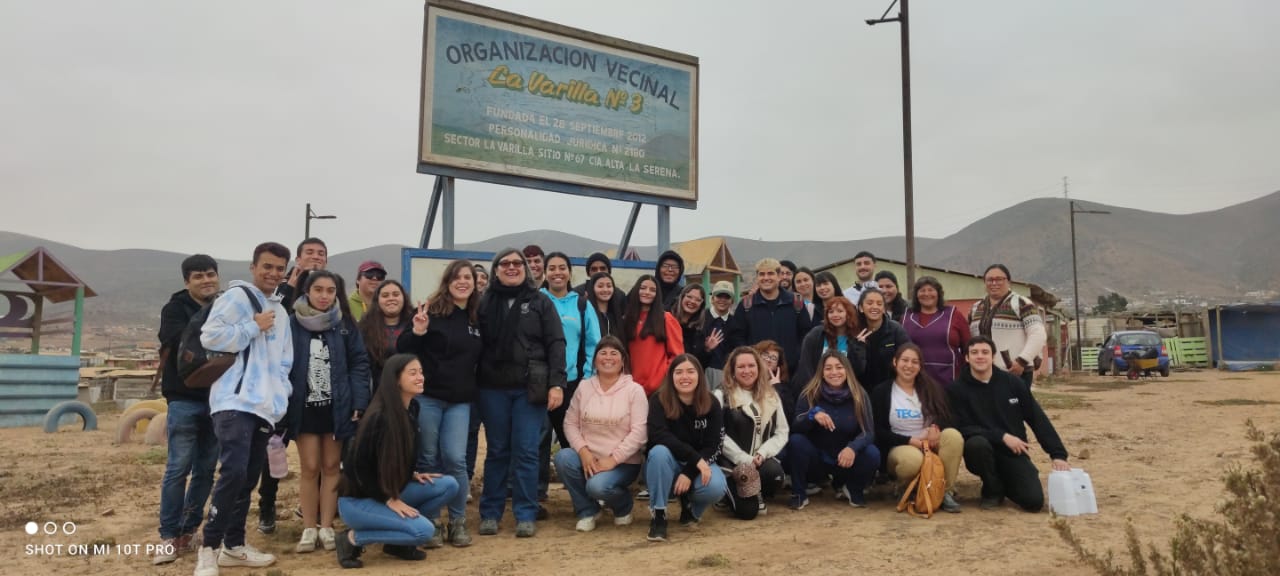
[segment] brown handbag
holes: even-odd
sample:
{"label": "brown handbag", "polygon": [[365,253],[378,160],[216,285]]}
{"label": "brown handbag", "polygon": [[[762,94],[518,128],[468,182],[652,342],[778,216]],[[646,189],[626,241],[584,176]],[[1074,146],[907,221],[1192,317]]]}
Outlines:
{"label": "brown handbag", "polygon": [[927,520],[940,507],[947,488],[944,465],[939,456],[929,449],[927,441],[923,448],[923,460],[918,474],[907,487],[897,507],[898,512],[906,511],[913,516],[924,516]]}

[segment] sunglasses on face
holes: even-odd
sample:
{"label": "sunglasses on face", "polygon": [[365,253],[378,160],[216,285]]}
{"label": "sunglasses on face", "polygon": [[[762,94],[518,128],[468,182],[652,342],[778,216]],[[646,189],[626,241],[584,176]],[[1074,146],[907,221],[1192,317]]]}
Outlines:
{"label": "sunglasses on face", "polygon": [[503,260],[498,262],[498,266],[501,268],[516,268],[520,267],[524,265],[524,260]]}
{"label": "sunglasses on face", "polygon": [[372,270],[363,273],[362,276],[363,278],[372,280],[381,281],[386,278],[386,273],[382,271]]}

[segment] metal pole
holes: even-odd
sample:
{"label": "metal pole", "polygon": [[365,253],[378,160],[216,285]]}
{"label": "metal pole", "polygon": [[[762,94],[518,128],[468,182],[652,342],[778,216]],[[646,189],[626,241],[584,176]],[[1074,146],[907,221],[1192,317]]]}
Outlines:
{"label": "metal pole", "polygon": [[901,50],[903,119],[904,173],[905,229],[906,240],[907,288],[914,286],[916,270],[914,222],[911,104],[911,91],[909,39],[908,0],[900,0]]}
{"label": "metal pole", "polygon": [[1082,321],[1078,288],[1077,255],[1075,228],[1075,205],[1074,201],[1069,201],[1071,243],[1072,259],[1073,287],[1073,298],[1076,320],[1076,344],[1077,352],[1075,356],[1076,368],[1079,369],[1082,365]]}
{"label": "metal pole", "polygon": [[75,321],[72,344],[72,356],[78,357],[81,352],[81,339],[83,328],[84,304],[85,292],[84,285],[76,287],[74,310],[74,317]]}
{"label": "metal pole", "polygon": [[660,205],[657,208],[657,250],[659,254],[670,249],[670,206]]}
{"label": "metal pole", "polygon": [[312,212],[310,203],[307,203],[306,206],[305,222],[304,231],[304,239],[311,237],[309,229],[311,217]]}
{"label": "metal pole", "polygon": [[446,177],[443,184],[442,241],[442,248],[446,250],[451,250],[455,249],[454,224],[454,187],[455,179],[452,177]]}
{"label": "metal pole", "polygon": [[420,238],[419,249],[427,249],[430,237],[432,233],[434,225],[435,217],[440,205],[443,192],[443,178],[437,176],[434,181],[427,214],[424,223],[422,234]]}

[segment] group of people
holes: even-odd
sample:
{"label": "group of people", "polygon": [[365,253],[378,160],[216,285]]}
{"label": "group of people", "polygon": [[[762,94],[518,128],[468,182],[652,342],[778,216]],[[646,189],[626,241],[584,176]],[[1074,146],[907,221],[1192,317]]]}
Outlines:
{"label": "group of people", "polygon": [[[487,441],[477,534],[497,535],[509,499],[517,537],[532,537],[543,519],[555,441],[554,469],[572,499],[577,531],[592,532],[606,508],[617,526],[632,524],[636,499],[648,499],[651,542],[668,539],[668,504],[679,503],[681,526],[697,524],[712,505],[745,520],[767,513],[769,501],[790,486],[789,508],[801,511],[824,486],[854,507],[866,506],[864,492],[878,474],[904,484],[916,475],[927,449],[940,455],[952,488],[961,459],[982,481],[982,508],[997,507],[1006,497],[1028,511],[1044,505],[1037,469],[1027,455],[1027,423],[1058,469],[1066,469],[1067,452],[1029,390],[1045,332],[1035,304],[1009,290],[1009,271],[997,263],[984,273],[988,295],[966,314],[945,302],[942,283],[924,276],[903,296],[891,271],[875,271],[875,256],[862,252],[854,259],[858,283],[843,291],[834,275],[767,258],[756,263],[754,283],[735,304],[734,285],[685,283],[683,259],[675,251],[661,253],[653,274],[640,276],[626,293],[613,279],[611,260],[601,253],[587,257],[587,281],[574,287],[571,257],[532,246],[499,250],[487,268],[461,259],[448,264],[428,301],[415,304],[379,262],[360,264],[355,289],[348,293],[343,278],[329,269],[325,242],[312,237],[299,244],[291,270],[289,248],[269,241],[254,249],[250,282],[232,281],[222,293],[216,260],[197,254],[181,263],[185,285],[162,310],[163,393],[169,402],[169,457],[162,488],[159,535],[167,544],[154,563],[172,562],[182,553],[197,551],[196,576],[216,576],[220,566],[266,567],[276,559],[245,544],[251,493],[259,485],[259,531],[275,531],[277,479],[264,468],[270,438],[295,445],[300,463],[298,510],[304,526],[295,551],[333,550],[343,568],[360,567],[365,546],[381,543],[383,553],[410,561],[426,558],[422,548],[471,545],[466,515],[481,425]],[[208,307],[199,342],[209,350],[241,356],[208,390],[187,388],[177,370],[177,341],[202,307]],[[196,536],[211,491],[212,501],[201,539]],[[951,491],[942,509],[960,511]],[[339,515],[347,529],[336,533],[332,524]]]}

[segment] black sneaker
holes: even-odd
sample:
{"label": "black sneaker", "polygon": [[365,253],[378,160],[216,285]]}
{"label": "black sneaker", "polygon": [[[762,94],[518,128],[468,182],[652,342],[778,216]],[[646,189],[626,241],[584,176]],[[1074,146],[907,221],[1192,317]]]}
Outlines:
{"label": "black sneaker", "polygon": [[667,541],[667,522],[665,510],[653,510],[647,540],[651,542],[663,542]]}
{"label": "black sneaker", "polygon": [[425,551],[419,549],[413,546],[385,544],[383,546],[383,552],[388,555],[404,560],[411,561],[420,561],[425,559],[427,555]]}
{"label": "black sneaker", "polygon": [[276,514],[274,505],[260,507],[259,516],[258,531],[263,534],[274,534],[276,527]]}
{"label": "black sneaker", "polygon": [[694,514],[692,510],[692,504],[686,500],[682,500],[681,512],[679,522],[681,526],[686,528],[697,524],[699,520]]}
{"label": "black sneaker", "polygon": [[535,516],[536,520],[541,521],[547,520],[549,517],[549,512],[547,508],[542,504],[538,504],[538,508]]}
{"label": "black sneaker", "polygon": [[359,558],[363,551],[363,547],[357,546],[350,541],[350,530],[344,530],[337,534],[335,543],[337,558],[340,564],[344,569],[359,568],[363,567],[363,563]]}
{"label": "black sneaker", "polygon": [[1004,496],[998,496],[996,497],[983,497],[980,504],[980,509],[985,510],[993,510],[999,508],[1004,500]]}

